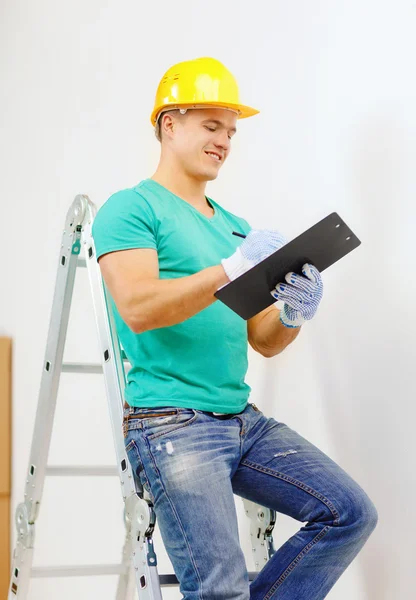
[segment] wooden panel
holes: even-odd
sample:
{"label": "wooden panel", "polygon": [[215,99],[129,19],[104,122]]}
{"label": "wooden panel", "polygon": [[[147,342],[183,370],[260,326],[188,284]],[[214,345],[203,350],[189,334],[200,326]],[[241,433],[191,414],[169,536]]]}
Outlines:
{"label": "wooden panel", "polygon": [[0,337],[0,495],[11,495],[11,379],[12,375],[11,370],[11,359],[12,355],[11,346],[12,338],[4,337]]}

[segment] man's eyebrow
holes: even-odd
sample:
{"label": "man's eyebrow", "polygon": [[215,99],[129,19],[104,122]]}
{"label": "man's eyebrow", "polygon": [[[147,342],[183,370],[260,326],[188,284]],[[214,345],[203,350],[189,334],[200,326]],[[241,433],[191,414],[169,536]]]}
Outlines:
{"label": "man's eyebrow", "polygon": [[[218,120],[214,119],[207,119],[202,123],[209,123],[207,122],[213,123],[220,126],[224,126],[224,123]],[[238,132],[236,131],[238,130],[234,127],[229,129],[234,133]]]}

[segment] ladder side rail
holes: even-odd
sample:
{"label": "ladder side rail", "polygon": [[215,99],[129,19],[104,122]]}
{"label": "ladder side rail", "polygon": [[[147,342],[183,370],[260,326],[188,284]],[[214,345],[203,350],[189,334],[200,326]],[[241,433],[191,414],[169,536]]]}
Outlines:
{"label": "ladder side rail", "polygon": [[50,318],[48,334],[33,434],[23,502],[18,505],[15,516],[17,531],[17,541],[13,556],[8,598],[14,600],[22,600],[27,596],[33,559],[35,528],[35,522],[38,515],[43,490],[60,378],[62,364],[78,258],[81,249],[80,238],[79,206],[74,202],[67,213],[63,235]]}
{"label": "ladder side rail", "polygon": [[122,434],[123,416],[123,398],[125,386],[125,374],[110,302],[96,257],[95,245],[92,235],[92,224],[94,215],[92,203],[88,201],[92,206],[88,206],[83,231],[83,242],[85,246],[85,254],[97,328],[100,348],[100,355],[103,371],[112,430],[122,491],[123,500],[125,501],[127,497],[136,492],[133,475],[126,455],[124,441]]}

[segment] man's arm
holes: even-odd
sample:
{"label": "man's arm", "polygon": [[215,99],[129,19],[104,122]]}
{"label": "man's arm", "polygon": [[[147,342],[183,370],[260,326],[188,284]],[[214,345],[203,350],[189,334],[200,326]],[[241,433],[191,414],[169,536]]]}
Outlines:
{"label": "man's arm", "polygon": [[108,253],[99,258],[99,263],[104,280],[123,320],[136,333],[142,333],[148,330],[171,326],[183,322],[218,300],[214,295],[218,288],[230,282],[221,264],[206,268],[192,275],[173,279],[159,279],[159,269],[157,252],[153,249],[133,249]]}
{"label": "man's arm", "polygon": [[271,305],[247,321],[248,340],[253,349],[268,358],[275,356],[284,350],[299,334],[301,327],[295,328],[290,328],[286,327],[280,322],[279,315],[280,311],[275,305]]}
{"label": "man's arm", "polygon": [[202,270],[190,276],[172,279],[162,279],[142,281],[139,287],[132,310],[132,318],[134,325],[134,330],[137,334],[152,329],[171,326],[183,322],[218,300],[214,295],[218,288],[230,281],[221,265],[216,265]]}

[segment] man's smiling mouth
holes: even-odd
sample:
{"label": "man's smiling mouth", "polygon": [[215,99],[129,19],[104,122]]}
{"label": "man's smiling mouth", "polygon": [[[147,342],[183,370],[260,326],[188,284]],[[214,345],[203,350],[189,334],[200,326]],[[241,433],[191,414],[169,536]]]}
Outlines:
{"label": "man's smiling mouth", "polygon": [[222,161],[222,157],[217,153],[215,152],[205,151],[206,154],[218,162],[220,162]]}

